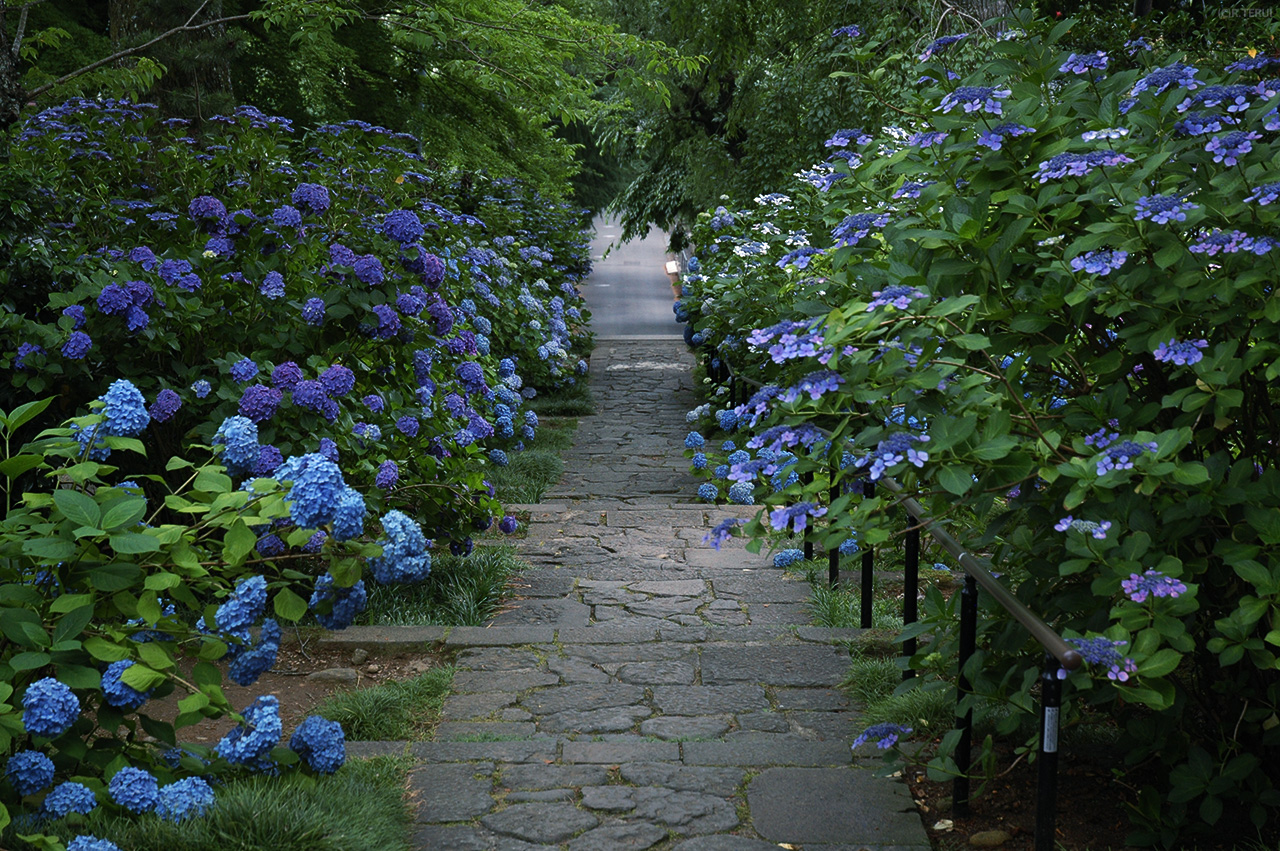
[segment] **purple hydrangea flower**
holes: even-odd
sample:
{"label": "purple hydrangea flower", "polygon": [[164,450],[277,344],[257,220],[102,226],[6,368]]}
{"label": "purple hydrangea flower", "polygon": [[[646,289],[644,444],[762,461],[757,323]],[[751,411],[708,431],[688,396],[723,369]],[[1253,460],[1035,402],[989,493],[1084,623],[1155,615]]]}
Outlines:
{"label": "purple hydrangea flower", "polygon": [[1096,465],[1097,476],[1101,476],[1113,470],[1133,469],[1134,460],[1146,452],[1154,452],[1159,448],[1155,441],[1141,444],[1127,440],[1108,445]]}
{"label": "purple hydrangea flower", "polygon": [[1080,519],[1074,519],[1070,514],[1054,525],[1055,531],[1064,532],[1070,528],[1083,533],[1090,534],[1093,538],[1101,540],[1106,539],[1108,530],[1113,526],[1110,521],[1097,522]]}
{"label": "purple hydrangea flower", "polygon": [[401,209],[387,213],[381,226],[381,231],[383,235],[402,245],[416,242],[421,239],[425,231],[423,224],[414,211]]}
{"label": "purple hydrangea flower", "polygon": [[911,301],[928,298],[928,294],[918,288],[907,285],[892,285],[880,291],[876,291],[871,294],[873,299],[866,309],[868,313],[882,307],[893,307],[903,311],[909,309]]}
{"label": "purple hydrangea flower", "polygon": [[313,183],[302,183],[292,192],[291,201],[295,206],[306,210],[313,215],[322,215],[328,210],[331,204],[329,193],[325,186]]}
{"label": "purple hydrangea flower", "polygon": [[945,36],[935,39],[922,53],[919,57],[919,61],[923,62],[928,60],[952,45],[968,37],[969,33],[961,33]]}
{"label": "purple hydrangea flower", "polygon": [[858,37],[862,35],[862,29],[857,25],[845,25],[834,29],[832,33],[833,38],[847,37],[852,38]]}
{"label": "purple hydrangea flower", "polygon": [[1178,113],[1201,107],[1225,107],[1226,111],[1233,114],[1246,111],[1251,105],[1253,98],[1265,95],[1257,86],[1238,84],[1234,85],[1212,85],[1204,87],[1188,97],[1177,106]]}
{"label": "purple hydrangea flower", "polygon": [[1071,73],[1079,75],[1085,74],[1092,70],[1105,70],[1110,60],[1104,51],[1098,51],[1092,54],[1082,54],[1071,53],[1066,61],[1059,69],[1060,73]]}
{"label": "purple hydrangea flower", "polygon": [[916,448],[913,444],[929,441],[929,435],[915,435],[905,432],[896,432],[881,440],[873,451],[856,461],[856,466],[860,467],[870,465],[870,479],[874,481],[880,478],[891,467],[905,460],[917,467],[922,467],[929,457],[927,452]]}
{"label": "purple hydrangea flower", "polygon": [[334,364],[320,374],[319,381],[329,395],[333,397],[341,397],[354,390],[355,380],[354,373],[348,368],[341,364]]}
{"label": "purple hydrangea flower", "polygon": [[117,284],[108,284],[102,290],[97,299],[97,308],[106,315],[124,315],[133,304],[133,300],[125,288]]}
{"label": "purple hydrangea flower", "polygon": [[825,141],[824,145],[829,148],[843,148],[851,145],[866,145],[872,141],[872,137],[860,128],[842,129],[836,131],[833,136]]}
{"label": "purple hydrangea flower", "polygon": [[292,391],[303,378],[302,369],[293,361],[285,361],[274,367],[271,374],[271,382],[273,386],[287,392]]}
{"label": "purple hydrangea flower", "polygon": [[1166,342],[1160,343],[1154,351],[1153,355],[1156,361],[1172,363],[1179,366],[1195,364],[1203,359],[1203,354],[1201,350],[1208,347],[1208,341],[1204,339],[1189,341],[1180,341],[1174,338]]}
{"label": "purple hydrangea flower", "polygon": [[1174,131],[1182,135],[1195,136],[1221,132],[1228,126],[1238,124],[1238,119],[1210,112],[1193,112],[1188,114],[1174,125]]}
{"label": "purple hydrangea flower", "polygon": [[420,425],[419,421],[416,417],[406,415],[396,419],[396,428],[402,433],[411,438],[418,436]]}
{"label": "purple hydrangea flower", "polygon": [[192,383],[190,389],[197,398],[202,399],[207,397],[212,389],[210,384],[207,380],[199,379]]}
{"label": "purple hydrangea flower", "polygon": [[282,399],[282,391],[275,387],[270,387],[260,384],[253,384],[246,388],[239,403],[238,408],[240,414],[256,423],[262,423],[270,419],[275,413]]}
{"label": "purple hydrangea flower", "polygon": [[729,540],[735,528],[746,523],[744,519],[732,518],[721,522],[703,537],[703,543],[708,544],[718,551],[723,543]]}
{"label": "purple hydrangea flower", "polygon": [[1132,573],[1129,578],[1122,581],[1121,586],[1125,594],[1134,602],[1143,603],[1150,597],[1163,597],[1176,598],[1187,592],[1187,586],[1182,582],[1161,572],[1154,569],[1148,569],[1142,574]]}
{"label": "purple hydrangea flower", "polygon": [[266,274],[260,287],[260,293],[265,297],[269,299],[274,300],[284,297],[285,293],[285,285],[283,277],[278,271],[271,271]]}
{"label": "purple hydrangea flower", "polygon": [[260,445],[258,459],[253,473],[258,476],[269,476],[285,462],[281,449],[271,444]]}
{"label": "purple hydrangea flower", "polygon": [[1201,85],[1195,78],[1198,69],[1180,63],[1176,64],[1155,70],[1138,80],[1130,91],[1130,96],[1135,98],[1140,94],[1146,91],[1150,91],[1155,95],[1159,95],[1172,86],[1180,86],[1192,91]]}
{"label": "purple hydrangea flower", "polygon": [[399,468],[395,461],[389,459],[382,462],[378,468],[375,479],[375,486],[385,490],[393,487],[397,484],[399,477]]}
{"label": "purple hydrangea flower", "polygon": [[1002,150],[1004,137],[1014,137],[1035,132],[1036,128],[1012,122],[1007,122],[990,129],[981,129],[976,143],[994,151]]}
{"label": "purple hydrangea flower", "polygon": [[158,393],[155,401],[149,411],[151,418],[159,422],[164,422],[171,418],[182,405],[181,397],[173,390],[165,388]]}
{"label": "purple hydrangea flower", "polygon": [[929,186],[934,185],[937,181],[906,181],[893,193],[892,198],[896,199],[907,198],[918,199],[920,196],[921,191]]}
{"label": "purple hydrangea flower", "polygon": [[290,205],[283,205],[272,211],[270,217],[274,225],[281,228],[291,228],[296,229],[302,227],[302,216],[300,211],[296,208]]}
{"label": "purple hydrangea flower", "polygon": [[888,213],[861,213],[848,216],[832,230],[832,237],[837,248],[854,245],[860,240],[866,237],[874,230],[882,229],[889,221],[890,217]]}
{"label": "purple hydrangea flower", "polygon": [[21,370],[29,368],[25,360],[28,356],[45,354],[45,350],[40,345],[25,342],[20,344],[16,353],[13,363],[14,369]]}
{"label": "purple hydrangea flower", "polygon": [[790,527],[794,528],[795,533],[802,534],[808,526],[808,519],[811,517],[815,518],[824,516],[827,512],[827,508],[811,502],[802,502],[793,506],[777,508],[770,513],[770,524],[775,530],[784,531]]}
{"label": "purple hydrangea flower", "polygon": [[357,279],[369,286],[374,286],[382,283],[386,277],[381,261],[375,256],[371,254],[365,254],[355,259],[352,265]]}
{"label": "purple hydrangea flower", "polygon": [[1265,254],[1276,245],[1276,241],[1269,237],[1253,237],[1239,230],[1227,231],[1215,229],[1202,235],[1188,247],[1189,252],[1213,256],[1219,253],[1230,254],[1244,251],[1260,255]]}
{"label": "purple hydrangea flower", "polygon": [[945,95],[940,104],[934,111],[948,113],[957,106],[962,107],[965,113],[980,111],[995,115],[1002,115],[1002,106],[1000,101],[1012,94],[1011,90],[994,87],[970,86],[960,86]]}
{"label": "purple hydrangea flower", "polygon": [[1072,259],[1070,263],[1072,269],[1102,276],[1119,269],[1127,261],[1128,253],[1121,250],[1110,251],[1100,250],[1098,251],[1089,251]]}
{"label": "purple hydrangea flower", "polygon": [[938,131],[923,131],[914,134],[908,141],[908,146],[924,148],[936,146],[940,146],[948,137],[949,133]]}
{"label": "purple hydrangea flower", "polygon": [[[812,400],[817,400],[826,393],[836,391],[845,380],[837,373],[830,370],[821,370],[807,374],[798,382],[785,390],[779,397],[785,402],[792,402],[807,393]],[[722,411],[717,414],[718,421],[721,414],[733,415],[733,411]]]}
{"label": "purple hydrangea flower", "polygon": [[217,199],[210,196],[198,196],[189,203],[188,212],[191,219],[201,226],[208,232],[222,232],[226,227],[228,216],[225,205]]}
{"label": "purple hydrangea flower", "polygon": [[1172,221],[1186,221],[1186,213],[1199,209],[1198,205],[1185,201],[1181,195],[1172,194],[1170,195],[1153,195],[1139,198],[1136,204],[1135,222],[1146,219],[1158,224],[1166,224]]}
{"label": "purple hydrangea flower", "polygon": [[1261,185],[1255,188],[1244,200],[1246,202],[1256,202],[1260,205],[1268,205],[1275,202],[1280,196],[1280,182]]}
{"label": "purple hydrangea flower", "polygon": [[1034,175],[1041,184],[1051,179],[1073,176],[1078,177],[1089,174],[1096,167],[1110,167],[1132,163],[1132,158],[1112,151],[1094,151],[1084,154],[1066,153],[1057,155],[1039,164],[1039,169]]}
{"label": "purple hydrangea flower", "polygon": [[1232,131],[1221,135],[1213,137],[1206,145],[1205,151],[1213,155],[1213,162],[1220,162],[1227,166],[1235,166],[1239,160],[1252,150],[1252,142],[1262,138],[1260,134],[1253,131]]}
{"label": "purple hydrangea flower", "polygon": [[873,725],[865,730],[852,742],[851,749],[856,749],[869,741],[874,741],[879,749],[886,750],[896,744],[900,738],[908,735],[913,732],[912,728],[893,723],[886,722]]}
{"label": "purple hydrangea flower", "polygon": [[320,325],[324,319],[326,306],[324,299],[317,297],[311,297],[305,302],[301,311],[301,315],[304,321],[310,325]]}
{"label": "purple hydrangea flower", "polygon": [[63,309],[62,315],[71,317],[73,321],[73,330],[80,330],[86,323],[86,314],[83,306],[78,304],[70,305]]}
{"label": "purple hydrangea flower", "polygon": [[774,264],[779,268],[785,268],[790,265],[802,270],[807,268],[813,256],[825,253],[820,249],[809,246],[803,246],[786,254]]}

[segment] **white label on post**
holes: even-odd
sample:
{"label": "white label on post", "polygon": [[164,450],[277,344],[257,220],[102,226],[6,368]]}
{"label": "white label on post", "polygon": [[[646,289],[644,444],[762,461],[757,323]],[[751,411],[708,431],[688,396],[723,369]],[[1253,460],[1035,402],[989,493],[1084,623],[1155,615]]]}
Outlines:
{"label": "white label on post", "polygon": [[1043,753],[1056,753],[1058,749],[1059,707],[1045,707],[1044,712]]}

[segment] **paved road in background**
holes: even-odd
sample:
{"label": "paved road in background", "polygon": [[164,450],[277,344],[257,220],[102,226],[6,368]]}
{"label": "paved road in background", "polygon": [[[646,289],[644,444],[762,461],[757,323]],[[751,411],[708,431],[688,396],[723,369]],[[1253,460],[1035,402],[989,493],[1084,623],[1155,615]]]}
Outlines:
{"label": "paved road in background", "polygon": [[667,234],[655,228],[646,237],[618,245],[621,227],[617,220],[595,219],[596,236],[592,243],[593,272],[582,284],[586,304],[592,315],[592,326],[597,338],[620,339],[640,339],[682,337],[684,327],[675,321],[672,306],[674,300],[669,278],[665,273]]}

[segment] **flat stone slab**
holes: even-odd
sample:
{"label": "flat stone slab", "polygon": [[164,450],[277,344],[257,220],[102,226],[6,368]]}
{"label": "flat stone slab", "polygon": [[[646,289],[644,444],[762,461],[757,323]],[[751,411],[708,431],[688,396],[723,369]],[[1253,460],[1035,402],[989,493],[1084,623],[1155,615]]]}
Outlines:
{"label": "flat stone slab", "polygon": [[620,773],[623,779],[636,786],[655,786],[684,791],[695,791],[726,798],[734,795],[747,773],[743,769],[732,767],[687,766],[676,763],[640,762],[620,765]]}
{"label": "flat stone slab", "polygon": [[672,847],[672,851],[778,851],[779,845],[746,837],[723,835],[716,835],[697,837],[683,841]]}
{"label": "flat stone slab", "polygon": [[846,742],[816,742],[788,738],[780,740],[774,737],[768,741],[687,742],[682,745],[683,762],[687,765],[722,765],[747,767],[760,766],[828,766],[851,765],[853,755]]}
{"label": "flat stone slab", "polygon": [[537,715],[548,715],[569,711],[586,711],[639,704],[644,700],[644,689],[635,685],[619,683],[565,685],[557,688],[544,689],[525,696],[521,701],[521,706]]}
{"label": "flat stone slab", "polygon": [[702,652],[702,681],[706,686],[745,682],[784,686],[830,686],[840,682],[848,673],[850,662],[848,653],[837,647],[812,644],[777,648],[765,647],[705,647]]}
{"label": "flat stone slab", "polygon": [[498,835],[482,828],[469,825],[425,825],[416,830],[413,839],[413,847],[421,849],[449,849],[449,851],[558,851],[558,846],[529,843],[515,838]]}
{"label": "flat stone slab", "polygon": [[[526,763],[530,762],[546,764],[556,761],[558,744],[555,740],[536,739],[528,741],[490,742],[423,742],[409,744],[408,754],[424,762],[435,763],[490,761],[513,763]],[[404,747],[394,753],[404,753]]]}
{"label": "flat stone slab", "polygon": [[504,604],[506,608],[493,618],[492,624],[496,627],[503,627],[519,625],[552,625],[562,627],[585,627],[590,621],[590,608],[574,600],[566,598],[528,598],[528,599],[508,601]]}
{"label": "flat stone slab", "polygon": [[605,825],[586,832],[569,843],[569,851],[636,851],[652,847],[667,837],[667,830],[652,824],[637,822]]}
{"label": "flat stone slab", "polygon": [[518,597],[542,597],[553,598],[566,596],[574,589],[575,577],[566,570],[525,570],[511,581],[511,589]]}
{"label": "flat stone slab", "polygon": [[531,739],[535,733],[535,725],[530,722],[453,721],[440,723],[435,730],[435,740],[440,742],[455,741],[491,741]]}
{"label": "flat stone slab", "polygon": [[473,720],[485,719],[513,705],[516,699],[515,694],[496,692],[471,694],[453,694],[446,698],[441,711],[441,718],[446,721]]}
{"label": "flat stone slab", "polygon": [[320,639],[320,646],[325,648],[344,649],[363,648],[371,652],[388,652],[425,649],[444,640],[451,628],[438,626],[352,626],[337,632],[330,632]]}
{"label": "flat stone slab", "polygon": [[549,626],[508,626],[493,628],[460,626],[452,628],[445,642],[445,647],[500,646],[514,646],[547,643],[554,641],[554,628]]}
{"label": "flat stone slab", "polygon": [[608,770],[605,766],[587,764],[579,765],[544,765],[516,764],[502,766],[498,785],[509,789],[532,790],[542,790],[572,788],[604,784],[608,782]]}
{"label": "flat stone slab", "polygon": [[520,692],[544,686],[557,685],[560,677],[547,672],[522,670],[497,672],[460,670],[455,674],[452,686],[454,691],[460,693],[507,692]]}
{"label": "flat stone slab", "polygon": [[653,712],[649,707],[641,705],[634,705],[586,711],[571,710],[543,716],[538,726],[541,731],[552,733],[586,734],[611,733],[629,731],[642,719],[648,718]]}
{"label": "flat stone slab", "polygon": [[697,673],[696,669],[691,663],[680,661],[651,661],[626,663],[619,668],[616,676],[620,682],[642,685],[692,685]]}
{"label": "flat stone slab", "polygon": [[633,743],[566,741],[563,747],[563,763],[590,763],[608,765],[615,765],[630,762],[668,761],[675,762],[680,759],[680,744],[665,742],[637,742]]}
{"label": "flat stone slab", "polygon": [[706,583],[702,580],[655,580],[634,582],[628,586],[633,591],[657,596],[674,597],[694,597],[707,592]]}
{"label": "flat stone slab", "polygon": [[724,735],[730,728],[730,718],[726,716],[696,716],[690,717],[665,715],[643,721],[640,726],[640,734],[668,741],[707,739],[715,739]]}
{"label": "flat stone slab", "polygon": [[813,844],[928,846],[929,840],[909,793],[901,783],[888,783],[866,771],[844,768],[770,768],[754,778],[748,788],[748,801],[754,827],[761,836],[778,843]]}
{"label": "flat stone slab", "polygon": [[654,686],[653,691],[654,706],[665,715],[681,715],[685,716],[722,714],[768,708],[769,704],[763,688],[757,685],[730,685],[726,686]]}
{"label": "flat stone slab", "polygon": [[562,843],[581,832],[595,827],[600,823],[598,818],[570,804],[546,803],[523,803],[510,806],[503,810],[484,817],[480,822],[495,832],[527,841],[543,843]]}
{"label": "flat stone slab", "polygon": [[541,666],[541,660],[538,654],[530,649],[500,646],[485,646],[483,647],[470,647],[460,650],[456,658],[457,667],[464,670],[483,671],[538,670]]}
{"label": "flat stone slab", "polygon": [[432,765],[414,769],[409,776],[409,789],[411,797],[416,801],[415,818],[420,823],[468,821],[489,811],[495,805],[491,794],[492,782],[490,776],[493,769],[492,764],[464,764],[451,765]]}

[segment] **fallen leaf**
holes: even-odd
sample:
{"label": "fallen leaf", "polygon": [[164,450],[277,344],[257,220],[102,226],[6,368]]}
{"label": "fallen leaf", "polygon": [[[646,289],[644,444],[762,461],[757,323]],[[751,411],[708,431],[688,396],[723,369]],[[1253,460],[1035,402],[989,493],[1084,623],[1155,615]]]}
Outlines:
{"label": "fallen leaf", "polygon": [[932,830],[947,831],[954,829],[954,824],[952,820],[948,819],[941,819],[933,825]]}

